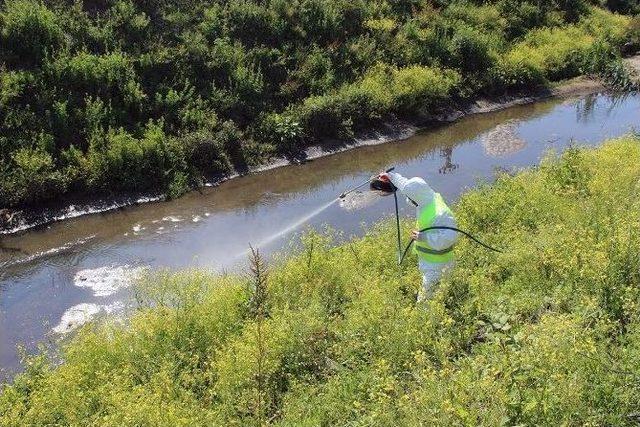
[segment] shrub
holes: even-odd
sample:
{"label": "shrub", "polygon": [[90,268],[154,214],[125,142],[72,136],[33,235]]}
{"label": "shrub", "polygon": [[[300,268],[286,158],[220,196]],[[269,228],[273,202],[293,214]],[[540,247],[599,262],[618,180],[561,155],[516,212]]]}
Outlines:
{"label": "shrub", "polygon": [[507,54],[503,57],[498,65],[493,71],[495,80],[498,82],[498,88],[522,88],[528,86],[538,87],[546,83],[545,70],[540,64],[536,57],[532,56],[530,50],[514,48]]}
{"label": "shrub", "polygon": [[[63,174],[56,169],[52,156],[42,148],[21,148],[13,153],[12,158],[13,167],[10,171],[5,170],[2,185],[0,185],[0,204],[11,206],[17,202],[32,203],[40,201],[53,199],[65,191],[66,184]],[[44,134],[42,139],[49,139]]]}
{"label": "shrub", "polygon": [[164,172],[180,165],[181,154],[176,144],[169,144],[168,139],[160,127],[150,122],[145,130],[143,137],[138,139],[122,129],[108,132],[104,141],[104,151],[100,145],[95,144],[90,148],[89,157],[89,162],[91,170],[90,185],[101,189],[140,190],[146,190],[154,187],[163,188],[167,183],[167,177]]}
{"label": "shrub", "polygon": [[150,19],[144,12],[140,12],[136,6],[136,3],[129,0],[119,0],[108,10],[108,15],[107,24],[105,30],[114,40],[108,40],[111,42],[120,41],[115,45],[124,50],[130,50],[137,51],[136,47],[141,46],[144,38],[150,36],[148,31],[150,24]]}
{"label": "shrub", "polygon": [[138,105],[145,96],[136,77],[136,73],[130,58],[120,53],[113,53],[101,56],[82,52],[70,58],[62,57],[52,64],[51,72],[52,78],[59,82],[69,91],[71,100],[75,98],[82,100],[88,95],[99,96],[106,99],[113,99],[127,106]]}
{"label": "shrub", "polygon": [[494,40],[490,37],[483,34],[476,30],[466,27],[464,27],[455,32],[449,44],[449,55],[447,59],[447,63],[450,67],[454,67],[464,72],[488,70],[496,60],[496,48]]}
{"label": "shrub", "polygon": [[167,188],[166,195],[168,199],[174,199],[178,198],[187,192],[190,188],[188,176],[182,172],[175,172],[169,181]]}
{"label": "shrub", "polygon": [[35,79],[35,76],[31,73],[23,71],[0,72],[0,111],[4,112],[16,104],[24,102],[25,98]]}
{"label": "shrub", "polygon": [[227,173],[232,170],[232,165],[225,149],[224,141],[221,141],[213,131],[200,131],[192,132],[185,135],[180,138],[180,142],[185,147],[186,155],[189,164],[193,166],[201,173],[207,173],[218,172]]}
{"label": "shrub", "polygon": [[480,6],[466,2],[453,2],[443,12],[444,16],[452,20],[454,24],[472,28],[484,34],[492,34],[496,36],[501,36],[505,30],[507,22],[507,18],[501,15],[500,10],[495,4],[485,4]]}
{"label": "shrub", "polygon": [[294,109],[295,116],[299,117],[306,133],[314,138],[332,137],[347,138],[352,136],[354,130],[359,130],[391,113],[412,111],[417,108],[429,109],[441,103],[449,94],[459,81],[459,76],[455,71],[416,66],[397,69],[386,66],[378,66],[369,71],[361,81],[344,87],[334,94],[320,97],[309,97],[304,104]]}
{"label": "shrub", "polygon": [[511,0],[505,0],[499,3],[502,14],[506,19],[506,32],[508,39],[515,39],[522,36],[532,29],[542,26],[547,23],[548,17],[544,10],[531,2],[527,1]]}
{"label": "shrub", "polygon": [[353,122],[348,112],[349,106],[345,99],[345,96],[341,93],[333,95],[327,95],[307,98],[303,105],[294,108],[294,117],[299,118],[300,122],[308,135],[312,138],[318,139],[325,138],[348,138],[353,136]]}
{"label": "shrub", "polygon": [[[560,28],[546,28],[531,31],[525,38],[504,55],[494,72],[501,85],[520,87],[528,85],[542,84],[548,80],[553,81],[573,77],[585,72],[593,72],[598,69],[598,63],[611,63],[611,53],[615,57],[615,48],[610,43],[619,44],[620,35],[624,32],[625,19],[610,18],[609,15],[595,13],[577,25]],[[596,39],[595,34],[603,35],[604,39]],[[604,51],[608,55],[601,56]]]}
{"label": "shrub", "polygon": [[226,121],[221,124],[219,129],[216,133],[216,138],[224,148],[230,159],[233,164],[239,167],[245,167],[247,159],[245,150],[244,135],[233,121]]}
{"label": "shrub", "polygon": [[598,9],[593,9],[589,15],[580,22],[579,27],[595,38],[604,43],[611,45],[615,50],[628,41],[629,37],[628,33],[632,20],[628,17],[611,13]]}
{"label": "shrub", "polygon": [[635,14],[640,13],[640,5],[637,1],[633,0],[606,0],[605,4],[607,8],[615,12],[629,14]]}
{"label": "shrub", "polygon": [[634,53],[640,51],[640,16],[637,16],[631,19],[626,29],[627,31],[628,44],[626,48],[627,53]]}
{"label": "shrub", "polygon": [[286,153],[294,153],[300,150],[302,141],[304,136],[302,127],[296,119],[285,113],[286,114],[271,114],[266,116],[261,120],[258,137],[264,142],[272,143],[280,151]]}
{"label": "shrub", "polygon": [[62,46],[64,42],[64,33],[60,27],[55,13],[38,1],[28,0],[11,0],[3,3],[0,15],[0,41],[2,49],[6,52],[9,62],[23,66],[30,67],[41,65],[44,59]]}
{"label": "shrub", "polygon": [[333,69],[331,58],[325,53],[318,49],[315,49],[307,55],[301,63],[298,69],[294,72],[292,76],[299,84],[307,89],[302,92],[305,95],[318,95],[328,92],[335,84],[337,78]]}
{"label": "shrub", "polygon": [[412,66],[399,69],[392,72],[390,87],[387,88],[393,98],[393,109],[401,111],[410,111],[418,109],[429,109],[437,106],[444,102],[450,95],[452,91],[460,82],[460,77],[458,73],[450,70],[440,70],[436,68],[432,68],[416,66]]}
{"label": "shrub", "polygon": [[264,43],[268,44],[275,43],[277,39],[278,30],[275,26],[275,20],[273,14],[268,8],[252,2],[244,0],[230,1],[227,11],[228,15],[228,22],[230,34],[244,43],[250,45]]}

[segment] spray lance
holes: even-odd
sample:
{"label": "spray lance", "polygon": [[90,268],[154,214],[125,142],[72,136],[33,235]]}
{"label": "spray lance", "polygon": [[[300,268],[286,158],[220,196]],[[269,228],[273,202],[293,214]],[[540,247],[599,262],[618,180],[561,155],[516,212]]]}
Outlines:
{"label": "spray lance", "polygon": [[[370,185],[373,189],[373,182],[380,179],[378,175],[374,175],[370,177],[365,181],[357,186],[354,187],[342,193],[339,197],[340,199],[344,199],[347,195],[367,185]],[[388,169],[384,172],[387,173],[393,171],[396,167],[392,167]]]}

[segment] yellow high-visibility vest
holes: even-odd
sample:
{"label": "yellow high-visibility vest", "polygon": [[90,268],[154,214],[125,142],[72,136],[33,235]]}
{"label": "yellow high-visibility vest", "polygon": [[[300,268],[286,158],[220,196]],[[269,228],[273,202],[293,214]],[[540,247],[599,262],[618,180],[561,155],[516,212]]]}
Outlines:
{"label": "yellow high-visibility vest", "polygon": [[[420,230],[434,225],[435,219],[440,215],[447,213],[453,216],[452,212],[442,197],[439,193],[435,193],[432,202],[421,211],[417,221],[417,228]],[[452,261],[454,257],[453,250],[453,246],[442,250],[437,250],[429,246],[428,242],[419,241],[415,241],[414,247],[414,251],[421,260],[432,263],[442,263]]]}

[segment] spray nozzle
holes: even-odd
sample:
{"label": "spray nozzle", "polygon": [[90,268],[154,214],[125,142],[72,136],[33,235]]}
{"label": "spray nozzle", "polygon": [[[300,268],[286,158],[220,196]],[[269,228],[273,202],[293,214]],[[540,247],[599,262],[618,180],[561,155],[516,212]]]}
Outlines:
{"label": "spray nozzle", "polygon": [[[338,198],[339,199],[343,199],[347,196],[346,195],[357,190],[366,185],[370,185],[371,187],[373,180],[378,180],[378,175],[368,178],[366,181],[359,185],[348,190],[343,192]],[[388,169],[384,172],[387,173],[393,171],[396,167],[392,167]]]}
{"label": "spray nozzle", "polygon": [[380,191],[384,193],[394,193],[397,189],[390,180],[377,177],[372,179],[370,183],[370,189],[376,191]]}

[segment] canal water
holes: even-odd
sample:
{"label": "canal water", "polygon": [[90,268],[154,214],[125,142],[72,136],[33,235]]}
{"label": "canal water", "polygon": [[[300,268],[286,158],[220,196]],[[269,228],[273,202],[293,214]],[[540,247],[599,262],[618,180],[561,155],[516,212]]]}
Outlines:
{"label": "canal water", "polygon": [[[406,176],[421,176],[452,202],[463,192],[481,182],[491,181],[497,170],[512,171],[538,164],[548,150],[560,152],[570,145],[596,145],[605,139],[625,134],[640,124],[640,96],[632,94],[621,97],[597,94],[570,99],[553,99],[485,114],[466,117],[457,122],[422,132],[404,141],[364,147],[322,158],[301,165],[289,166],[231,180],[217,187],[205,188],[174,201],[152,203],[99,214],[83,216],[17,234],[0,236],[0,359],[1,377],[9,378],[19,367],[17,345],[23,345],[28,352],[34,352],[38,343],[53,343],[90,318],[107,314],[117,315],[129,300],[128,285],[148,269],[201,267],[224,271],[243,268],[248,245],[262,245],[263,252],[270,254],[283,248],[300,230],[299,223],[318,229],[326,224],[349,235],[361,235],[371,223],[393,213],[392,199],[368,197],[364,194],[353,194],[342,203],[331,203],[342,191],[391,166]],[[403,205],[401,215],[411,215],[414,209]]]}

